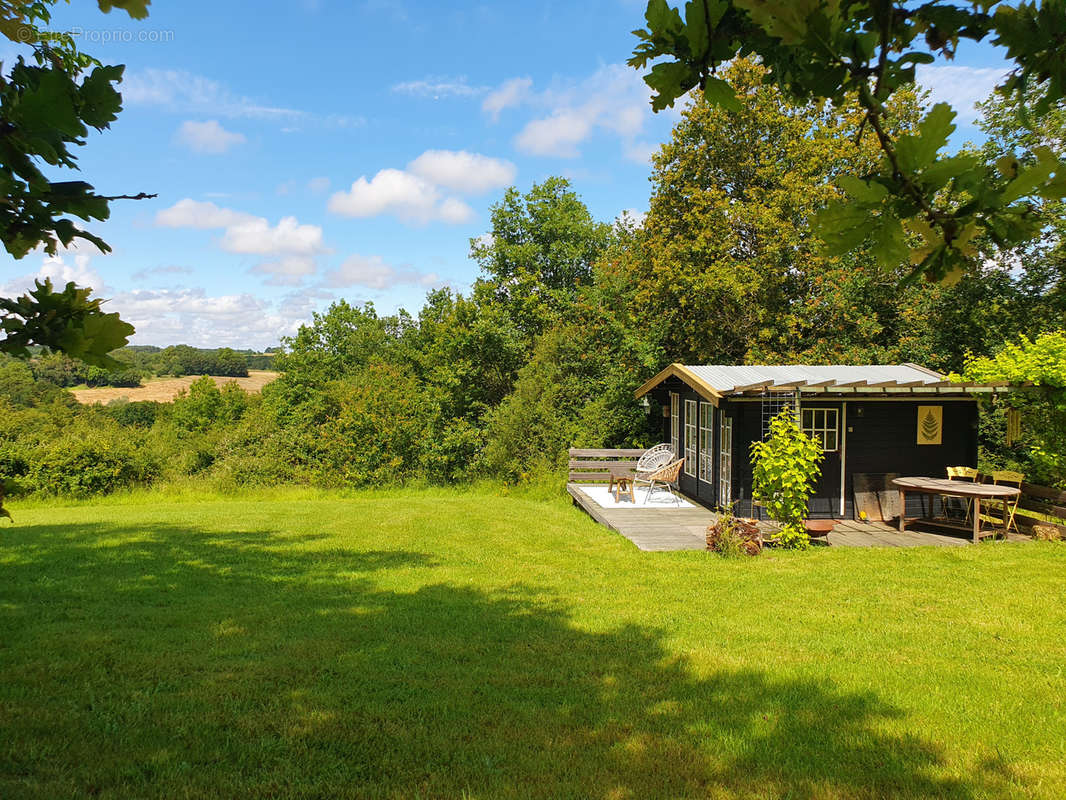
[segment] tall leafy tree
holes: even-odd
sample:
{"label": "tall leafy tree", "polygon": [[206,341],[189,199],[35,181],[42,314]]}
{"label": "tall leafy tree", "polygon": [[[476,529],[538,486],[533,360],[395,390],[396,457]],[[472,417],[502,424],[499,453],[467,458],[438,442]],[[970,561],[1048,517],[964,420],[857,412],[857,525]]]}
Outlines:
{"label": "tall leafy tree", "polygon": [[798,102],[856,103],[862,116],[857,135],[872,140],[882,157],[875,163],[840,176],[837,181],[847,196],[830,200],[819,218],[819,230],[832,252],[843,253],[867,243],[880,262],[889,265],[909,261],[915,265],[911,275],[942,279],[981,261],[975,242],[985,236],[1004,248],[1038,237],[1042,224],[1033,207],[1041,200],[1062,198],[1066,192],[1066,168],[1048,147],[1033,148],[1031,164],[1011,153],[989,163],[973,153],[950,154],[946,149],[956,114],[946,102],[934,105],[915,130],[892,130],[892,99],[915,83],[915,66],[953,58],[960,41],[990,40],[1004,49],[1014,67],[1000,87],[1001,94],[1026,100],[1028,85],[1044,81],[1047,90],[1029,112],[1039,117],[1066,93],[1066,61],[1062,57],[1062,31],[1066,29],[1066,4],[1059,0],[1023,2],[927,0],[916,4],[895,0],[687,0],[683,14],[663,0],[650,0],[630,65],[646,71],[645,80],[654,91],[652,108],[662,110],[695,88],[709,104],[740,114],[744,105],[735,84],[718,70],[738,57],[755,56],[766,69],[765,81]]}
{"label": "tall leafy tree", "polygon": [[[871,360],[881,346],[890,345],[897,334],[896,272],[878,269],[859,274],[858,266],[873,266],[867,253],[828,256],[811,230],[811,216],[841,193],[831,179],[872,163],[876,158],[874,147],[854,140],[862,115],[853,108],[836,109],[825,103],[790,103],[777,87],[765,82],[766,68],[750,60],[739,60],[723,73],[738,94],[739,111],[728,111],[697,97],[686,109],[671,138],[654,158],[653,192],[642,236],[643,257],[632,265],[640,281],[634,300],[648,330],[656,332],[670,360],[737,362],[750,358],[773,360],[809,356],[840,361]],[[916,117],[916,102],[911,94],[896,118],[906,121]]]}
{"label": "tall leafy tree", "polygon": [[[1017,275],[1020,288],[1028,302],[1015,310],[1014,316],[1029,323],[1019,331],[1033,333],[1058,327],[1066,317],[1066,203],[1061,199],[1040,199],[1033,209],[1040,222],[1041,236],[1014,248],[994,248],[990,256]],[[982,154],[988,162],[1008,158],[1019,152],[1027,165],[1035,161],[1031,153],[1041,149],[1050,150],[1060,160],[1066,157],[1066,99],[1060,98],[1052,102],[1048,98],[1049,84],[1029,84],[1023,95],[994,95],[981,104],[982,115],[978,123],[987,138],[982,146]],[[1034,107],[1046,107],[1046,113],[1035,115],[1028,110]]]}
{"label": "tall leafy tree", "polygon": [[474,288],[479,299],[501,304],[528,342],[552,325],[572,303],[580,286],[590,282],[593,264],[608,244],[611,226],[594,220],[585,205],[563,177],[550,177],[523,195],[514,186],[507,190],[503,198],[490,209],[491,229],[487,234],[471,241],[471,255],[485,273]]}

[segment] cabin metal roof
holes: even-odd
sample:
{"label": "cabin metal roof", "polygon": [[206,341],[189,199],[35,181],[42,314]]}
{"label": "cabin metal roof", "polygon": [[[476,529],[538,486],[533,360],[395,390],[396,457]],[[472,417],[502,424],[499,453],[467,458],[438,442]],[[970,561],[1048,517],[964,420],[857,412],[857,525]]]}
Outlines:
{"label": "cabin metal roof", "polygon": [[1003,383],[951,382],[939,373],[916,364],[907,363],[895,365],[752,365],[748,366],[672,364],[642,386],[635,394],[639,398],[667,379],[676,376],[706,398],[715,402],[723,396],[756,395],[777,392],[795,391],[801,394],[813,393],[910,394],[943,393],[959,394],[1007,390],[1010,385]]}

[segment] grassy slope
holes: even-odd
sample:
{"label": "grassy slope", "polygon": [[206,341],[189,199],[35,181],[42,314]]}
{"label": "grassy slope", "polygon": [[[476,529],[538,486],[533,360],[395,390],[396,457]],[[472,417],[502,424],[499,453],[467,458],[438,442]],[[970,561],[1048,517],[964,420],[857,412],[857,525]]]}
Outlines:
{"label": "grassy slope", "polygon": [[562,502],[430,491],[386,494],[142,503],[16,510],[18,525],[0,532],[0,796],[494,797],[1060,797],[1066,794],[1066,609],[1063,586],[1066,546],[1039,543],[910,550],[819,550],[730,563],[704,553],[644,554]]}

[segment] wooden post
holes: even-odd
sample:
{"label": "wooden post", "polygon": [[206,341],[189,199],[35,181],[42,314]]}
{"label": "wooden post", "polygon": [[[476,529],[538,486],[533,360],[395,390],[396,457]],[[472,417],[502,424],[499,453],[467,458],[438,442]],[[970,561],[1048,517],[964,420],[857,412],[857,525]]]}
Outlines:
{"label": "wooden post", "polygon": [[899,493],[900,506],[899,523],[898,527],[900,532],[904,532],[905,528],[906,502],[906,494],[904,489],[900,488]]}
{"label": "wooden post", "polygon": [[981,500],[980,496],[974,496],[973,501],[973,540],[974,544],[979,544],[980,520],[980,516]]}

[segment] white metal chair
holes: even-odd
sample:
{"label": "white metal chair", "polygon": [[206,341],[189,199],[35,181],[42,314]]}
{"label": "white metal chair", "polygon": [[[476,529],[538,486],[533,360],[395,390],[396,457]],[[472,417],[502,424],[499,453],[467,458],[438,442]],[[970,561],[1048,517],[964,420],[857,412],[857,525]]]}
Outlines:
{"label": "white metal chair", "polygon": [[635,469],[637,476],[645,477],[671,463],[675,458],[672,443],[662,443],[654,446],[643,453],[638,460]]}

